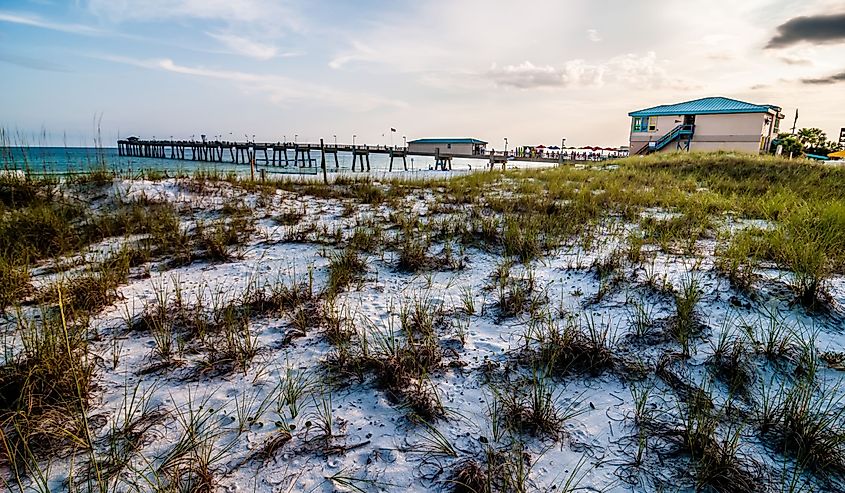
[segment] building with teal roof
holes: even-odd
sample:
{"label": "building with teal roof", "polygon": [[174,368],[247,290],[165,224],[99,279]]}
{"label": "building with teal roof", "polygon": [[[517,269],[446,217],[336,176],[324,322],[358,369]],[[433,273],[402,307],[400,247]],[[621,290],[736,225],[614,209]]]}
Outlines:
{"label": "building with teal roof", "polygon": [[485,154],[487,142],[478,139],[470,138],[425,138],[413,140],[408,142],[408,151],[414,153],[452,155],[458,156],[463,155],[480,155]]}
{"label": "building with teal roof", "polygon": [[773,105],[759,105],[724,97],[709,97],[678,103],[660,105],[631,112],[630,154],[645,154],[654,152],[701,151],[716,151],[721,150],[757,153],[767,151],[771,142],[779,131],[779,123],[783,116],[781,108]]}

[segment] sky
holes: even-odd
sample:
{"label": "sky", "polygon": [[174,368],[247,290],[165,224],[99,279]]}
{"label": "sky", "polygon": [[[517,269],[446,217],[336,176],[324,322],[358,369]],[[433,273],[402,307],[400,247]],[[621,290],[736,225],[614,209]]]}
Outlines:
{"label": "sky", "polygon": [[833,139],[845,125],[845,0],[686,0],[680,3],[663,0],[174,0],[0,0],[0,124],[16,142],[32,145],[90,145],[98,132],[104,145],[112,145],[119,136],[198,138],[202,134],[232,139],[328,141],[386,144],[427,137],[473,137],[489,141],[488,148],[543,144],[619,146],[627,144],[630,111],[709,96],[725,96],[754,103],[780,105],[788,116],[782,126],[789,129],[797,107],[800,127],[821,127]]}

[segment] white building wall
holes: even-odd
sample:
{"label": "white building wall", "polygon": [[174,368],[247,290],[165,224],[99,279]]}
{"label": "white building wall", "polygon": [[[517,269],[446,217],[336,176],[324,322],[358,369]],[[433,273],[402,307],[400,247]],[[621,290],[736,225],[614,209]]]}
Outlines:
{"label": "white building wall", "polygon": [[[775,116],[768,113],[738,113],[728,114],[695,115],[695,132],[689,150],[706,151],[724,150],[756,153],[761,151],[761,143],[766,149],[774,134],[774,126]],[[633,125],[631,129],[630,138],[631,153],[633,154],[647,145],[649,141],[656,141],[684,121],[684,117],[680,115],[658,117],[656,130],[648,132],[633,132]],[[670,144],[660,151],[665,152],[672,152],[677,150],[677,145]]]}
{"label": "white building wall", "polygon": [[677,115],[672,115],[668,116],[660,116],[656,117],[656,126],[653,131],[641,132],[633,132],[633,119],[631,119],[630,138],[630,151],[632,155],[649,144],[648,142],[657,140],[683,122],[683,116]]}

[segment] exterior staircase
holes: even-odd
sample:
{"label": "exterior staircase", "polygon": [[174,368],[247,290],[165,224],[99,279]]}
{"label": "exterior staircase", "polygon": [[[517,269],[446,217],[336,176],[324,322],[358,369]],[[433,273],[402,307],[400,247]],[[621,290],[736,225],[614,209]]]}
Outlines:
{"label": "exterior staircase", "polygon": [[658,151],[666,147],[673,142],[677,142],[677,146],[678,150],[689,150],[691,141],[694,134],[695,125],[691,124],[681,124],[672,129],[672,130],[655,141],[651,141],[644,147],[637,152],[637,154],[647,154]]}

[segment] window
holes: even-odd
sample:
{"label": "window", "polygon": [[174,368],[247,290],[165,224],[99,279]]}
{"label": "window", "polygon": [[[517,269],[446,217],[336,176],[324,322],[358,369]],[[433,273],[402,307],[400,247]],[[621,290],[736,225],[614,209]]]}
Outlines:
{"label": "window", "polygon": [[651,117],[633,117],[633,132],[651,132],[656,131],[657,119],[656,115]]}
{"label": "window", "polygon": [[648,117],[633,117],[633,132],[646,132],[648,128]]}

